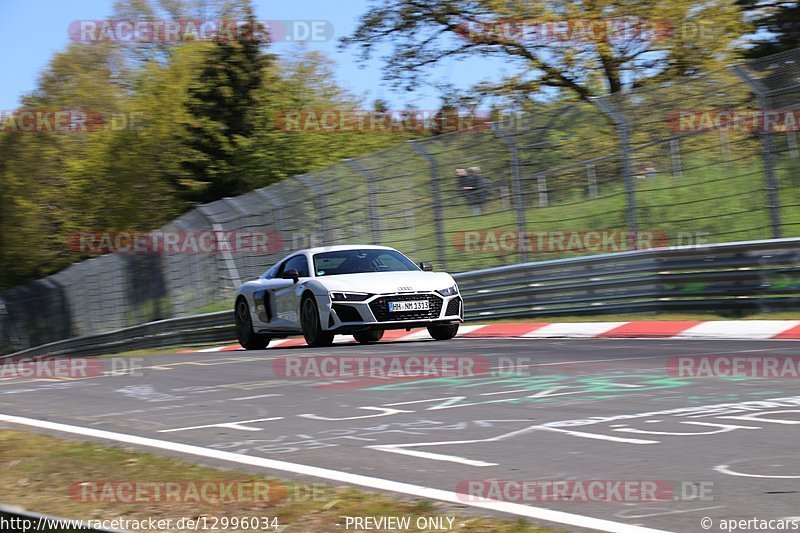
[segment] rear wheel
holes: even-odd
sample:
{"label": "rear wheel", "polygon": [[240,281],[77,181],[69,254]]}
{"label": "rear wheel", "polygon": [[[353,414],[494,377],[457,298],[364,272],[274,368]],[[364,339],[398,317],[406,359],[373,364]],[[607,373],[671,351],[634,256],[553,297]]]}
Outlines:
{"label": "rear wheel", "polygon": [[240,343],[245,349],[250,350],[265,349],[271,340],[269,336],[257,334],[253,331],[251,318],[248,304],[245,298],[242,297],[237,300],[235,311],[235,318],[237,337]]}
{"label": "rear wheel", "polygon": [[330,346],[333,342],[334,334],[329,332],[323,331],[320,322],[318,307],[313,297],[309,296],[304,299],[301,305],[301,325],[304,338],[309,346],[316,347]]}
{"label": "rear wheel", "polygon": [[452,324],[450,325],[440,325],[426,327],[429,333],[435,340],[447,340],[451,339],[456,336],[459,328],[459,324]]}
{"label": "rear wheel", "polygon": [[379,329],[375,330],[361,331],[353,333],[353,337],[354,337],[356,341],[362,344],[367,344],[377,342],[381,339],[385,330]]}

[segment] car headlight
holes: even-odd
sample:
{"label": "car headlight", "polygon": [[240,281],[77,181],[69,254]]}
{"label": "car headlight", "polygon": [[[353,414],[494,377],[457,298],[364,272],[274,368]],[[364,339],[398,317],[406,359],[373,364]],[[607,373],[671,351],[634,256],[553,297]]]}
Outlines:
{"label": "car headlight", "polygon": [[441,295],[446,297],[456,295],[458,294],[458,288],[456,284],[452,286],[442,290],[437,290],[436,292]]}
{"label": "car headlight", "polygon": [[341,292],[331,292],[330,294],[332,301],[363,301],[371,297],[371,294],[363,293]]}

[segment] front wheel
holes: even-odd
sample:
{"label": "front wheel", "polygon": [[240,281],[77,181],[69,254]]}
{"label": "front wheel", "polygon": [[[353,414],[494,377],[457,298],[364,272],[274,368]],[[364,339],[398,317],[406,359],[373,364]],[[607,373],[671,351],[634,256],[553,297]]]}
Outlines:
{"label": "front wheel", "polygon": [[384,331],[385,330],[380,329],[376,330],[361,331],[353,333],[355,340],[361,344],[367,344],[377,342],[383,337]]}
{"label": "front wheel", "polygon": [[235,312],[235,318],[237,337],[242,347],[249,350],[265,349],[271,340],[269,336],[257,334],[253,331],[251,318],[248,304],[245,298],[242,297],[237,300]]}
{"label": "front wheel", "polygon": [[301,324],[303,335],[308,345],[314,347],[319,347],[330,346],[333,342],[334,334],[332,333],[323,331],[321,326],[318,308],[313,297],[306,297],[303,301],[301,307]]}
{"label": "front wheel", "polygon": [[454,338],[458,332],[459,326],[458,324],[451,324],[449,325],[444,325],[428,326],[427,329],[430,335],[436,340],[448,340]]}

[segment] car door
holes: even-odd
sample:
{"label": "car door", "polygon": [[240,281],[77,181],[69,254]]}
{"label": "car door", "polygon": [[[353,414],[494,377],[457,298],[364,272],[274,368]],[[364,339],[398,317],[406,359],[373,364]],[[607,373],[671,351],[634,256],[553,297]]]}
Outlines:
{"label": "car door", "polygon": [[254,307],[252,314],[253,325],[255,329],[264,331],[268,330],[275,325],[276,312],[274,302],[274,290],[286,285],[285,281],[278,278],[277,275],[283,263],[278,263],[261,276],[259,286],[252,294]]}
{"label": "car door", "polygon": [[[285,329],[299,330],[300,326],[300,320],[296,293],[296,284],[290,279],[287,280],[279,279],[282,283],[275,288],[272,293],[272,298],[275,308],[275,326]],[[309,271],[308,260],[304,254],[299,254],[286,259],[278,273],[278,279],[285,272],[291,270],[297,270],[301,282],[309,277]]]}

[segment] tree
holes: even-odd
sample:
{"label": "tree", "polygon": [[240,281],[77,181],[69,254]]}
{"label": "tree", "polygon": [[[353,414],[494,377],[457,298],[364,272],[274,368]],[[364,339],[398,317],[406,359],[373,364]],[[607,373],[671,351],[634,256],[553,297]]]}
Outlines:
{"label": "tree", "polygon": [[722,65],[735,54],[734,41],[747,31],[741,11],[726,0],[677,0],[666,2],[631,0],[592,0],[585,2],[554,3],[541,1],[511,2],[496,0],[446,0],[435,2],[423,0],[387,0],[374,3],[362,17],[355,32],[342,40],[343,44],[360,46],[363,60],[368,59],[377,45],[390,41],[394,46],[387,60],[386,79],[409,89],[418,82],[426,67],[451,59],[478,57],[497,59],[519,70],[496,84],[483,84],[479,89],[488,94],[536,94],[549,87],[587,101],[592,96],[620,92],[626,88],[691,74]]}
{"label": "tree", "polygon": [[330,132],[284,130],[279,124],[286,112],[305,111],[316,113],[327,110],[346,112],[363,109],[363,101],[337,84],[333,62],[318,51],[309,51],[298,45],[271,68],[265,71],[255,122],[257,131],[252,140],[244,174],[250,178],[250,188],[262,187],[289,177],[305,173],[340,161],[394,145],[419,135],[415,132],[395,132],[371,131],[367,128],[359,130]]}
{"label": "tree", "polygon": [[737,0],[737,4],[742,8],[747,17],[751,19],[757,31],[750,43],[745,50],[745,56],[752,58],[756,58],[800,47],[800,4],[795,1],[767,0]]}
{"label": "tree", "polygon": [[[217,41],[205,56],[198,84],[189,88],[189,99],[186,106],[191,116],[188,126],[187,142],[192,151],[191,157],[183,163],[198,184],[197,190],[188,191],[188,199],[206,202],[247,192],[248,179],[242,173],[239,164],[249,148],[249,139],[255,133],[254,112],[258,105],[257,95],[262,83],[263,71],[270,58],[261,51],[261,43],[254,39],[242,39],[235,41]],[[249,7],[247,13],[247,23],[254,29],[258,23]]]}
{"label": "tree", "polygon": [[373,101],[372,106],[372,110],[377,113],[385,113],[390,111],[390,106],[388,101],[382,98],[378,98]]}
{"label": "tree", "polygon": [[[278,61],[258,48],[258,43],[181,42],[160,48],[112,42],[106,43],[74,43],[56,54],[41,75],[36,89],[23,97],[19,111],[54,110],[84,110],[104,116],[106,125],[83,133],[0,132],[0,289],[52,273],[89,256],[69,246],[77,232],[156,229],[187,210],[193,201],[209,201],[247,191],[406,140],[413,136],[360,131],[333,134],[283,131],[274,124],[280,111],[303,109],[361,109],[365,102],[336,84],[332,62],[322,54],[296,49]],[[193,8],[204,0],[165,0],[158,5],[172,17],[198,16]],[[142,19],[157,14],[146,0],[124,0],[130,9],[120,11],[119,16]],[[222,5],[214,16],[241,20],[248,0],[235,0]]]}

